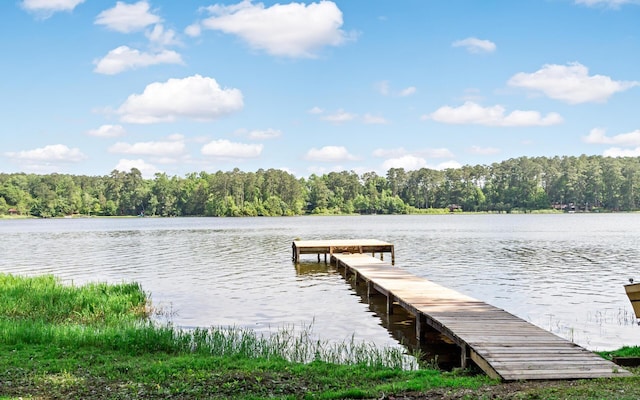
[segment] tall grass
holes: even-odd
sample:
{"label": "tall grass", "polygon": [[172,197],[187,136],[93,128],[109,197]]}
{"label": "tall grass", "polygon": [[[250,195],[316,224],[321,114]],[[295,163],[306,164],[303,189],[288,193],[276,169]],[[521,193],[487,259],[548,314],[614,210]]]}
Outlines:
{"label": "tall grass", "polygon": [[251,359],[282,359],[299,363],[320,361],[337,364],[361,364],[373,367],[388,367],[402,369],[416,369],[415,359],[406,355],[402,349],[390,347],[380,348],[370,343],[356,341],[354,337],[343,342],[331,342],[315,338],[310,325],[300,330],[293,327],[284,327],[269,334],[259,334],[252,330],[240,327],[213,327],[208,329],[182,330],[169,325],[158,325],[149,318],[150,307],[147,296],[137,283],[125,283],[113,285],[101,284],[90,284],[79,287],[64,285],[52,276],[24,277],[0,274],[0,343],[11,345],[52,345],[71,348],[92,347],[125,352],[129,354],[141,354],[151,352],[163,352],[175,354],[197,353],[220,357],[237,357]]}
{"label": "tall grass", "polygon": [[57,324],[64,323],[95,325],[115,325],[125,322],[139,321],[148,315],[147,297],[138,283],[126,283],[111,285],[104,283],[98,283],[88,284],[81,287],[61,284],[59,280],[50,275],[34,277],[22,277],[9,274],[0,274],[0,316],[17,320],[26,320]]}

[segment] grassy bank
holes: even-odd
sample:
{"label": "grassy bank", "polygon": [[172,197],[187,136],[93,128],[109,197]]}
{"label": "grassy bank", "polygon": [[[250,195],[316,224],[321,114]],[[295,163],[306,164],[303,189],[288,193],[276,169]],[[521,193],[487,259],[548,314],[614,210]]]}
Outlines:
{"label": "grassy bank", "polygon": [[238,398],[242,399],[279,398],[451,398],[640,398],[639,378],[533,384],[498,384],[481,375],[475,375],[462,371],[451,373],[430,369],[406,370],[407,358],[396,348],[381,349],[359,342],[330,343],[319,340],[307,329],[283,329],[265,337],[243,328],[218,328],[184,331],[167,326],[155,326],[148,317],[153,311],[142,288],[137,284],[65,286],[50,276],[30,278],[0,274],[0,399],[35,398],[149,399],[156,398]]}

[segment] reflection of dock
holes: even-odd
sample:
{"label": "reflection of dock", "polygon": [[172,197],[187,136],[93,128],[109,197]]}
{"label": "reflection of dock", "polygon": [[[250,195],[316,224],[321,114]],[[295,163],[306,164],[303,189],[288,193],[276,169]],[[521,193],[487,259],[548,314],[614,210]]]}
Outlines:
{"label": "reflection of dock", "polygon": [[[369,296],[378,293],[386,296],[387,314],[393,314],[395,307],[399,306],[415,317],[416,338],[421,342],[429,341],[433,335],[444,335],[461,349],[461,365],[466,368],[471,360],[490,376],[508,381],[522,380],[572,379],[629,376],[629,372],[585,349],[521,319],[503,310],[422,278],[363,253],[371,253],[371,249],[366,250],[355,241],[349,243],[355,254],[348,254],[346,250],[338,252],[333,248],[325,253],[324,249],[333,245],[320,246],[325,241],[314,241],[307,247],[293,245],[294,260],[298,260],[300,254],[331,254],[331,263],[345,270],[345,276],[352,276],[355,283],[364,287]],[[336,244],[344,241],[328,241]],[[392,246],[389,251],[393,254]]]}
{"label": "reflection of dock", "polygon": [[378,252],[382,259],[384,253],[390,253],[392,265],[395,261],[394,245],[389,243],[373,239],[347,239],[343,240],[295,240],[292,245],[292,258],[295,263],[300,262],[300,256],[306,254],[317,254],[320,262],[320,255],[324,253],[324,261],[327,262],[327,254],[331,255],[335,253],[370,253],[373,255]]}

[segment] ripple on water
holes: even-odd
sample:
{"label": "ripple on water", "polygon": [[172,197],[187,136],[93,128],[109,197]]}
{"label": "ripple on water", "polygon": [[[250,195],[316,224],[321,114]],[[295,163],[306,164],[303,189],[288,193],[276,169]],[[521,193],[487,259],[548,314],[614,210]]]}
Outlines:
{"label": "ripple on water", "polygon": [[294,238],[311,239],[374,238],[396,244],[396,264],[414,273],[502,308],[555,333],[592,349],[607,349],[640,342],[640,336],[622,285],[636,273],[640,252],[640,214],[610,215],[554,215],[400,216],[265,218],[96,219],[0,221],[0,271],[28,275],[52,273],[69,282],[105,281],[109,282],[138,281],[151,295],[153,303],[170,311],[175,324],[185,326],[238,325],[266,330],[288,324],[314,324],[314,330],[321,336],[329,338],[357,337],[383,344],[396,343],[372,309],[334,269],[310,256],[298,267],[291,264],[291,242]]}

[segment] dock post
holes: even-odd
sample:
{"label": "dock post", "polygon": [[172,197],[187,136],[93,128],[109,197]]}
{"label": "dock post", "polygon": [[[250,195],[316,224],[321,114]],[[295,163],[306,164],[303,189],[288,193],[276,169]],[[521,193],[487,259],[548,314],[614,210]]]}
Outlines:
{"label": "dock post", "polygon": [[460,346],[461,354],[461,360],[460,358],[461,364],[461,368],[464,369],[468,367],[468,362],[470,358],[470,352],[469,347],[465,344],[464,344]]}
{"label": "dock post", "polygon": [[423,343],[425,339],[426,335],[425,331],[427,326],[426,321],[425,315],[420,312],[418,312],[416,316],[416,336],[418,343]]}
{"label": "dock post", "polygon": [[395,255],[394,246],[391,246],[391,251],[392,265],[395,265]]}
{"label": "dock post", "polygon": [[387,297],[387,303],[386,310],[388,315],[392,315],[394,313],[393,310],[393,306],[394,298],[392,294],[388,292]]}

